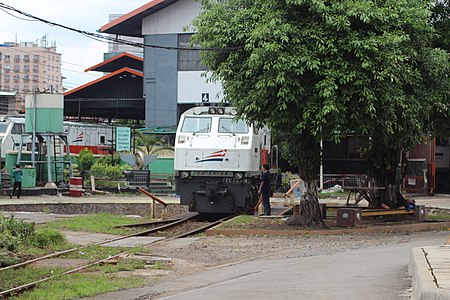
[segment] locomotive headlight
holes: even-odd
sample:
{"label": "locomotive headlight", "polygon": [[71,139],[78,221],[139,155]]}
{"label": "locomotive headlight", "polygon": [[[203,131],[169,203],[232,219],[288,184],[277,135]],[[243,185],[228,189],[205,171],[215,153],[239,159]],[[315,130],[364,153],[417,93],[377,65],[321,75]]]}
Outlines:
{"label": "locomotive headlight", "polygon": [[180,144],[185,142],[186,137],[183,135],[179,135],[178,138],[178,143],[180,143]]}
{"label": "locomotive headlight", "polygon": [[247,136],[243,136],[241,140],[241,144],[244,145],[248,145],[249,143],[249,137]]}
{"label": "locomotive headlight", "polygon": [[224,114],[225,110],[224,108],[218,108],[217,110],[217,114],[222,115]]}
{"label": "locomotive headlight", "polygon": [[243,178],[243,173],[240,173],[238,172],[234,174],[235,179],[238,179],[239,180]]}
{"label": "locomotive headlight", "polygon": [[183,179],[188,178],[190,174],[188,173],[190,172],[184,171],[180,173],[180,177]]}

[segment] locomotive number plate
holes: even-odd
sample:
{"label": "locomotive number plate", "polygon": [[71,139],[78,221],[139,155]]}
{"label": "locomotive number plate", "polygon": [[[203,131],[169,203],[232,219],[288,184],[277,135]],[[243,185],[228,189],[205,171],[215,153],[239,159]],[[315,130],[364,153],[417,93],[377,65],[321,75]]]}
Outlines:
{"label": "locomotive number plate", "polygon": [[223,182],[226,183],[248,183],[248,179],[246,178],[241,179],[229,178],[223,178]]}

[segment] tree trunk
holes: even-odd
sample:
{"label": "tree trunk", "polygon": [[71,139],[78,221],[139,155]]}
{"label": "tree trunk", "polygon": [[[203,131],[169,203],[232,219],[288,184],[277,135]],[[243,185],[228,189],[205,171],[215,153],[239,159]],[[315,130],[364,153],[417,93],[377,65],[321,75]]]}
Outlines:
{"label": "tree trunk", "polygon": [[317,184],[315,180],[312,180],[305,182],[306,188],[305,194],[302,194],[300,204],[300,215],[294,215],[285,222],[289,225],[293,225],[324,228],[326,226],[323,220],[318,198]]}

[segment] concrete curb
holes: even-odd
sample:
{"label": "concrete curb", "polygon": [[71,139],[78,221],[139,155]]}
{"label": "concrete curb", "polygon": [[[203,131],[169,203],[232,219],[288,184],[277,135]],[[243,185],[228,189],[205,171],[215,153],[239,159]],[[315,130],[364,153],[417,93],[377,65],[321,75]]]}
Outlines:
{"label": "concrete curb", "polygon": [[424,251],[426,248],[413,248],[410,258],[409,267],[409,271],[412,277],[412,282],[414,290],[415,295],[415,299],[420,300],[450,300],[450,294],[448,290],[444,290],[440,289],[436,286],[435,279],[430,269],[430,267],[426,259]]}

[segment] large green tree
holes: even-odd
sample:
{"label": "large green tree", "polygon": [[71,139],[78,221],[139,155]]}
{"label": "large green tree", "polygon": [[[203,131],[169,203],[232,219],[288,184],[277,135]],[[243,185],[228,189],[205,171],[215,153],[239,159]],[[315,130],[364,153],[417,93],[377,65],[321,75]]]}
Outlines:
{"label": "large green tree", "polygon": [[221,80],[227,100],[235,107],[239,115],[253,122],[265,123],[277,133],[285,143],[284,152],[292,164],[300,166],[301,176],[309,185],[307,196],[302,199],[309,223],[321,223],[317,213],[318,201],[312,184],[317,177],[320,154],[317,144],[320,139],[338,141],[350,135],[359,136],[364,143],[361,151],[367,158],[378,184],[385,185],[390,177],[386,175],[396,167],[400,149],[407,149],[421,141],[422,137],[439,127],[434,120],[445,120],[448,112],[449,64],[447,52],[430,47],[434,35],[430,20],[430,2],[418,0],[201,0],[202,12],[193,22],[196,31],[192,41],[210,50],[201,52],[203,61],[212,72],[211,80]]}

